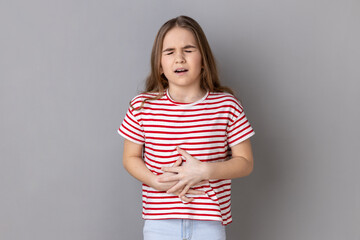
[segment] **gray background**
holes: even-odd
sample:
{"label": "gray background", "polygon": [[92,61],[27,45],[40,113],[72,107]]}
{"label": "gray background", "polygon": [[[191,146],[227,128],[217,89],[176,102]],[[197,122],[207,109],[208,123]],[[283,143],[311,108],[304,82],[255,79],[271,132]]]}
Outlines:
{"label": "gray background", "polygon": [[0,4],[0,162],[0,240],[92,240],[141,239],[142,232],[140,183],[133,179],[122,167],[122,139],[116,131],[124,116],[130,99],[143,89],[143,81],[149,70],[150,52],[156,32],[165,21],[181,14],[192,16],[202,25],[217,59],[223,84],[233,88],[245,107],[245,111],[256,132],[252,139],[255,159],[255,170],[249,177],[235,180],[233,187],[233,222],[228,228],[228,239],[265,240],[323,240],[360,240],[359,146],[360,56],[360,2],[356,0],[301,0],[187,1],[120,1],[110,0],[94,1],[2,0]]}

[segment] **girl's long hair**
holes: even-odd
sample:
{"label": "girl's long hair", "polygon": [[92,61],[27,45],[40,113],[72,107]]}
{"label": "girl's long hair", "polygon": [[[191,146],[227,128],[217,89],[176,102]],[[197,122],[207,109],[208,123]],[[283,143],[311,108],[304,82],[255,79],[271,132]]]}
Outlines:
{"label": "girl's long hair", "polygon": [[227,92],[233,94],[233,91],[229,88],[221,85],[218,74],[216,63],[207,39],[200,25],[193,19],[187,16],[182,15],[172,19],[163,24],[156,35],[151,54],[151,70],[146,80],[144,93],[159,93],[154,97],[150,97],[145,99],[137,110],[141,109],[146,101],[159,99],[164,95],[164,91],[168,86],[168,81],[164,74],[161,74],[161,56],[163,45],[163,41],[165,36],[168,31],[175,27],[180,27],[189,30],[193,33],[199,47],[202,58],[203,68],[201,74],[201,81],[200,85],[202,89],[212,92]]}

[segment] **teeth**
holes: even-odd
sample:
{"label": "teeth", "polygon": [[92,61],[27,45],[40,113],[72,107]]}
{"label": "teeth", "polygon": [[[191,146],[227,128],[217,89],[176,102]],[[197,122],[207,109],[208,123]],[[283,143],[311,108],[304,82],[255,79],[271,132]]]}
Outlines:
{"label": "teeth", "polygon": [[184,72],[188,70],[183,69],[179,69],[175,71],[178,72]]}

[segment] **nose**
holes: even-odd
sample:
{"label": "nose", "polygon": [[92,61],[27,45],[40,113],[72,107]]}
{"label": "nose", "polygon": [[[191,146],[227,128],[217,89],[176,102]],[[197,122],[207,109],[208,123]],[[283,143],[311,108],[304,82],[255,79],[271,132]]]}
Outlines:
{"label": "nose", "polygon": [[175,56],[175,62],[178,63],[184,63],[185,61],[185,59],[182,53],[180,52],[181,53],[177,53]]}

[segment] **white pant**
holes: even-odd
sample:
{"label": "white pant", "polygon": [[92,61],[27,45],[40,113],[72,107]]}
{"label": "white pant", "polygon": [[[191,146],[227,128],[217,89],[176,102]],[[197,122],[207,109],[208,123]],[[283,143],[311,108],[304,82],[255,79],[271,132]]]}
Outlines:
{"label": "white pant", "polygon": [[177,219],[168,219],[166,220],[145,220],[144,229],[143,227],[144,240],[226,240],[225,230],[225,226],[219,221],[205,221],[199,220]]}

